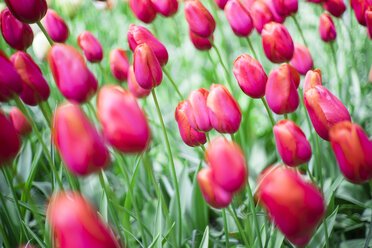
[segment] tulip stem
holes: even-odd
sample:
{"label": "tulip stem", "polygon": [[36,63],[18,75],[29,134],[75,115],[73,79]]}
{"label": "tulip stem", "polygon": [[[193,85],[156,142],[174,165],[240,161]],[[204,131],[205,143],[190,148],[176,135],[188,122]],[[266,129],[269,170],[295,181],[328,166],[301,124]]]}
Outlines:
{"label": "tulip stem", "polygon": [[3,236],[3,241],[5,245],[5,247],[11,247],[9,242],[7,238],[7,236],[3,227],[3,223],[0,223],[0,231],[2,238]]}
{"label": "tulip stem", "polygon": [[250,48],[255,59],[258,60],[258,57],[256,53],[250,40],[248,36],[247,35],[246,39]]}
{"label": "tulip stem", "polygon": [[182,99],[183,101],[183,97],[177,86],[175,82],[168,71],[164,66],[163,68],[162,68],[165,74],[175,89],[181,101]]}
{"label": "tulip stem", "polygon": [[234,208],[232,211],[228,206],[227,209],[228,210],[230,214],[233,218],[235,222],[241,236],[241,239],[242,237],[244,243],[247,248],[250,247],[248,243],[248,241],[244,231],[243,230],[238,218],[237,217],[236,212],[235,214]]}
{"label": "tulip stem", "polygon": [[320,182],[322,191],[323,191],[323,176],[321,163],[320,150],[319,139],[317,135],[315,135],[316,149],[317,160],[318,172],[319,176],[318,174],[318,181]]}
{"label": "tulip stem", "polygon": [[295,24],[299,32],[305,46],[308,48],[308,45],[306,41],[300,25],[297,20],[295,16],[295,15],[290,16],[292,17]]}
{"label": "tulip stem", "polygon": [[107,82],[104,82],[103,85],[108,83],[109,81],[109,80],[102,65],[102,63],[98,63],[98,65],[101,71],[103,79]]}
{"label": "tulip stem", "polygon": [[37,24],[40,29],[43,33],[47,39],[50,45],[53,46],[54,42],[53,41],[45,29],[40,21],[38,21]]}
{"label": "tulip stem", "polygon": [[369,230],[367,237],[366,242],[364,246],[364,248],[368,248],[369,246],[370,241],[372,234],[372,217],[371,215],[371,220]]}
{"label": "tulip stem", "polygon": [[207,133],[205,133],[208,143],[210,143],[210,138],[209,133],[205,132]]}
{"label": "tulip stem", "polygon": [[330,46],[332,54],[333,61],[335,69],[335,72],[337,80],[337,84],[338,96],[341,100],[342,97],[341,88],[341,82],[338,71],[337,62],[337,58],[336,53],[334,47],[334,42],[330,42]]}
{"label": "tulip stem", "polygon": [[284,115],[284,119],[288,119],[288,114],[286,112]]}
{"label": "tulip stem", "polygon": [[159,119],[161,123],[164,139],[165,140],[168,153],[170,161],[170,165],[171,174],[173,178],[173,181],[176,193],[178,213],[178,224],[179,232],[178,239],[179,237],[178,243],[178,247],[182,247],[182,219],[181,202],[180,197],[179,188],[175,166],[171,149],[166,129],[164,122],[159,105],[156,94],[155,89],[151,89],[154,102],[155,103],[158,114]]}
{"label": "tulip stem", "polygon": [[228,226],[227,222],[225,209],[222,209],[222,213],[224,225],[224,229],[226,241],[226,248],[227,248],[231,247],[229,245],[229,235]]}
{"label": "tulip stem", "polygon": [[233,133],[230,134],[231,140],[231,141],[235,141],[235,138]]}
{"label": "tulip stem", "polygon": [[263,248],[263,242],[262,244],[261,234],[260,230],[257,216],[256,212],[255,205],[253,197],[253,194],[250,186],[249,179],[247,179],[247,187],[246,187],[248,192],[249,202],[251,210],[253,216],[254,224],[257,234],[256,234],[258,238],[260,248]]}
{"label": "tulip stem", "polygon": [[228,70],[223,61],[221,54],[212,39],[210,39],[210,41],[212,45],[213,49],[214,48],[219,60],[219,61],[225,72],[226,79],[231,89],[231,91],[233,91],[233,87]]}
{"label": "tulip stem", "polygon": [[275,125],[275,121],[271,112],[270,108],[268,106],[266,101],[264,97],[261,98],[261,99],[264,105],[269,117],[273,127]]}

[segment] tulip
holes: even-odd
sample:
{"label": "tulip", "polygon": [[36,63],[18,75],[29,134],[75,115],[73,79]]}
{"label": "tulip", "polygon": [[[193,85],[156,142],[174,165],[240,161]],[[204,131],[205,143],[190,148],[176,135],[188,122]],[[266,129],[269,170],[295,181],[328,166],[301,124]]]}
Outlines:
{"label": "tulip", "polygon": [[246,10],[251,11],[251,8],[253,4],[255,1],[256,0],[242,0],[239,2],[241,2],[246,9]]}
{"label": "tulip", "polygon": [[151,23],[156,17],[157,12],[156,11],[155,7],[151,0],[129,0],[129,5],[134,15],[140,20],[145,23]]}
{"label": "tulip", "polygon": [[102,127],[104,136],[109,143],[115,148],[124,153],[139,153],[144,151],[147,147],[150,140],[150,130],[145,115],[138,105],[135,97],[131,93],[119,86],[111,85],[106,85],[100,89],[97,99],[97,115]]}
{"label": "tulip", "polygon": [[0,167],[8,164],[12,162],[12,161],[16,156],[20,150],[21,146],[21,141],[18,135],[16,130],[13,125],[7,118],[4,113],[0,110]]}
{"label": "tulip", "polygon": [[173,15],[177,13],[178,7],[178,1],[176,0],[153,0],[152,2],[157,12],[166,17],[174,16]]}
{"label": "tulip", "polygon": [[128,76],[129,62],[128,57],[126,51],[122,49],[114,49],[110,51],[109,57],[110,67],[112,75],[120,82],[126,81]]}
{"label": "tulip", "polygon": [[218,7],[222,10],[224,10],[225,7],[229,0],[214,0],[214,1]]}
{"label": "tulip", "polygon": [[295,44],[294,47],[294,53],[293,57],[290,61],[290,63],[300,74],[304,75],[310,70],[313,68],[313,60],[311,54],[309,50],[306,46],[299,44]]}
{"label": "tulip", "polygon": [[86,200],[83,197],[80,193],[60,191],[52,196],[48,205],[47,212],[47,218],[52,230],[55,243],[55,247],[64,248],[79,248],[83,247],[98,248],[118,248],[120,247],[115,238],[115,236],[111,229],[100,219],[95,208]]}
{"label": "tulip", "polygon": [[235,133],[239,128],[241,121],[242,117],[240,108],[237,102],[225,86],[217,84],[212,84],[210,88],[209,94],[207,98],[207,103],[208,113],[212,127],[221,133]]}
{"label": "tulip", "polygon": [[8,8],[7,8],[2,11],[0,15],[1,29],[4,40],[13,48],[17,50],[25,50],[30,47],[33,41],[34,36],[31,27],[27,24],[21,22],[14,17],[11,13]]}
{"label": "tulip", "polygon": [[191,91],[188,97],[188,100],[189,108],[186,108],[186,114],[191,127],[197,131],[206,132],[210,131],[213,128],[209,119],[207,104],[207,100],[209,93],[206,89],[202,88],[199,88],[201,89]]}
{"label": "tulip", "polygon": [[10,61],[4,53],[0,50],[0,102],[4,102],[8,101],[12,99],[21,93],[23,88],[22,80],[20,76]]}
{"label": "tulip", "polygon": [[299,96],[297,90],[299,84],[300,78],[299,74],[293,67],[288,64],[284,64],[272,70],[269,75],[265,93],[268,105],[276,114],[284,114],[291,113],[295,111],[299,105]]}
{"label": "tulip", "polygon": [[326,208],[324,199],[319,189],[314,185],[304,180],[295,170],[281,166],[276,167],[269,167],[259,176],[257,184],[259,185],[256,195],[259,202],[266,210],[274,223],[285,236],[290,241],[296,245],[301,246],[305,246],[311,238],[317,227],[321,222],[325,214]]}
{"label": "tulip", "polygon": [[298,9],[298,0],[272,0],[277,13],[283,17],[286,17],[296,13]]}
{"label": "tulip", "polygon": [[22,22],[30,24],[31,23],[35,23],[41,20],[45,15],[47,11],[47,5],[46,0],[25,0],[21,1],[17,0],[5,0],[6,3],[9,9],[13,15],[15,17]]}
{"label": "tulip", "polygon": [[[193,33],[190,29],[189,31],[189,35],[192,42],[196,49],[203,51],[206,50],[210,50],[212,48],[212,44],[210,40],[208,39],[202,38]],[[213,41],[213,36],[211,38]]]}
{"label": "tulip", "polygon": [[92,35],[89,31],[84,31],[78,36],[78,40],[77,41],[80,48],[82,49],[87,60],[92,63],[98,63],[102,61],[103,57],[103,50],[101,45],[97,38]]}
{"label": "tulip", "polygon": [[330,42],[335,40],[337,35],[336,31],[335,26],[332,19],[328,14],[324,13],[320,16],[319,30],[320,36],[322,40],[326,42]]}
{"label": "tulip", "polygon": [[215,29],[216,25],[215,21],[213,17],[210,13],[199,0],[186,0],[185,5],[185,16],[188,23],[191,31],[202,38],[207,38],[211,37]]}
{"label": "tulip", "polygon": [[146,43],[151,49],[155,54],[161,65],[166,65],[168,60],[168,54],[167,50],[163,44],[155,37],[153,35],[149,30],[141,26],[133,25],[135,24],[130,24],[129,29],[127,35],[127,37],[129,44],[130,49],[134,52],[137,46]]}
{"label": "tulip", "polygon": [[241,37],[247,36],[252,32],[253,26],[253,22],[249,13],[239,1],[240,0],[230,0],[226,5],[224,11],[228,21],[234,33],[238,36],[243,36]]}
{"label": "tulip", "polygon": [[48,84],[43,76],[41,71],[39,67],[33,60],[30,55],[24,52],[19,51],[11,56],[11,61],[13,65],[21,77],[23,82],[23,89],[20,95],[21,100],[30,106],[35,106],[44,101],[48,100],[50,93],[50,89]]}
{"label": "tulip", "polygon": [[54,42],[64,43],[68,38],[69,34],[69,30],[67,25],[63,19],[59,16],[57,12],[51,9],[48,9],[47,13],[43,21],[44,26],[47,32],[51,38]]}
{"label": "tulip", "polygon": [[161,66],[154,53],[148,45],[145,43],[138,46],[137,47],[134,53],[134,59],[133,66],[136,79],[138,83],[142,88],[150,90],[156,87],[161,83],[163,76],[162,70]]}
{"label": "tulip", "polygon": [[331,13],[333,16],[338,17],[339,17],[345,12],[346,8],[345,3],[344,4],[343,0],[326,0],[323,5],[324,9]]}
{"label": "tulip", "polygon": [[186,101],[183,101],[178,103],[175,113],[175,118],[178,124],[179,129],[181,137],[185,144],[189,146],[194,147],[202,145],[206,143],[207,142],[205,134],[196,130],[192,128],[186,114],[188,108],[190,108],[190,104]]}
{"label": "tulip", "polygon": [[129,68],[127,82],[129,91],[137,98],[144,98],[148,96],[151,92],[151,90],[147,90],[140,87],[136,80],[133,68],[133,66],[130,66]]}
{"label": "tulip", "polygon": [[273,1],[275,0],[264,0],[264,2],[266,5],[270,10],[272,14],[272,19],[273,21],[278,23],[282,23],[284,22],[286,18],[285,16],[281,16],[277,11],[275,7]]}
{"label": "tulip", "polygon": [[272,20],[273,22],[273,15],[266,3],[260,1],[256,1],[252,4],[251,11],[251,18],[252,16],[254,26],[258,33],[261,33],[265,24],[270,23]]}
{"label": "tulip", "polygon": [[251,57],[247,54],[243,54],[235,60],[234,65],[233,72],[237,80],[240,87],[245,94],[253,98],[260,98],[265,95],[265,91],[267,79],[267,75],[259,62],[255,59]]}
{"label": "tulip", "polygon": [[81,103],[88,101],[95,93],[97,89],[97,81],[87,66],[82,55],[76,50],[72,46],[60,44],[55,44],[49,52],[48,58],[50,67],[56,83],[61,92],[68,100],[72,100]]}
{"label": "tulip", "polygon": [[22,136],[26,136],[32,132],[32,128],[28,120],[24,114],[16,107],[12,107],[9,113],[9,117],[17,133]]}
{"label": "tulip", "polygon": [[372,3],[365,12],[365,19],[367,26],[367,32],[370,39],[372,39]]}
{"label": "tulip", "polygon": [[325,140],[329,140],[329,135],[328,133],[330,128],[339,122],[347,120],[351,122],[351,118],[349,112],[339,99],[338,99],[329,91],[324,87],[320,85],[317,85],[312,88],[306,91],[304,97],[304,103],[314,127],[319,136]]}
{"label": "tulip", "polygon": [[286,27],[282,24],[277,23],[273,22],[269,22],[271,23],[265,24],[261,34],[263,48],[266,55],[269,60],[274,63],[281,63],[289,61],[292,59],[294,52],[294,44],[290,35]]}
{"label": "tulip", "polygon": [[332,147],[342,173],[350,182],[358,184],[365,183],[372,179],[372,142],[360,126],[349,121],[344,121],[338,123],[331,128],[329,132],[330,140]]}
{"label": "tulip", "polygon": [[239,145],[234,142],[229,142],[226,138],[222,137],[218,137],[211,142],[205,152],[205,159],[207,163],[211,168],[213,177],[216,183],[224,190],[232,193],[238,191],[244,187],[247,181],[248,176],[248,172],[246,164],[246,160],[244,154]]}
{"label": "tulip", "polygon": [[209,168],[204,168],[202,169],[198,172],[197,177],[198,183],[204,198],[206,202],[210,205],[215,208],[224,208],[226,207],[231,203],[233,195],[230,193],[221,188],[215,181],[212,174],[212,170],[208,167]]}
{"label": "tulip", "polygon": [[312,153],[311,147],[305,135],[301,129],[294,122],[290,120],[281,120],[274,126],[273,130],[275,137],[278,151],[284,163],[289,166],[294,167],[300,165],[309,161],[311,157]]}
{"label": "tulip", "polygon": [[304,95],[306,91],[311,88],[315,87],[317,85],[322,85],[322,80],[321,71],[320,69],[316,69],[313,71],[308,71],[305,77],[304,81],[303,90]]}
{"label": "tulip", "polygon": [[359,24],[366,26],[365,13],[367,11],[368,7],[372,5],[372,4],[371,0],[351,0],[350,2],[355,14],[355,16]]}

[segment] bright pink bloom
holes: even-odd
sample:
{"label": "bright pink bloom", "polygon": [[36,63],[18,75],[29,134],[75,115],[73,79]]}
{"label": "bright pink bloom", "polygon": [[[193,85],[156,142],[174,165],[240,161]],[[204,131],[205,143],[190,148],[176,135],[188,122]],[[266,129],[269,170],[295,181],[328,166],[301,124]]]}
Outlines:
{"label": "bright pink bloom", "polygon": [[[212,44],[210,40],[205,38],[202,38],[193,33],[190,29],[189,31],[189,35],[192,42],[196,49],[203,51],[204,50],[210,50],[212,48]],[[211,38],[213,41],[213,36]]]}
{"label": "bright pink bloom", "polygon": [[367,27],[367,32],[370,39],[372,39],[372,3],[365,12],[365,19]]}
{"label": "bright pink bloom", "polygon": [[191,91],[188,97],[189,108],[186,109],[186,114],[191,127],[196,130],[203,132],[207,132],[211,130],[212,128],[211,121],[210,123],[208,112],[207,104],[207,100],[209,93],[206,89],[202,88],[199,88],[201,89]]}
{"label": "bright pink bloom", "polygon": [[372,5],[372,0],[351,0],[350,2],[355,14],[355,16],[359,24],[366,26],[365,13],[367,11],[368,7]]}
{"label": "bright pink bloom", "polygon": [[23,86],[22,80],[20,76],[10,61],[4,53],[0,50],[0,102],[5,102],[11,100],[22,92]]}
{"label": "bright pink bloom", "polygon": [[216,25],[215,21],[213,17],[210,13],[199,0],[186,0],[185,5],[185,16],[188,23],[191,31],[197,35],[203,38],[207,38],[211,37],[215,29]]}
{"label": "bright pink bloom", "polygon": [[273,20],[273,21],[278,23],[282,23],[284,22],[286,18],[285,16],[281,16],[277,11],[275,7],[273,1],[275,0],[264,0],[264,2],[266,5],[270,10],[272,14]]}
{"label": "bright pink bloom", "polygon": [[127,82],[129,91],[137,98],[144,98],[148,96],[151,92],[151,90],[147,90],[140,87],[136,80],[135,75],[133,70],[133,66],[130,66],[129,68]]}
{"label": "bright pink bloom", "polygon": [[308,71],[305,77],[303,87],[303,91],[304,95],[305,93],[308,89],[315,87],[317,85],[322,85],[322,80],[321,71],[320,69],[316,69],[313,71]]}
{"label": "bright pink bloom", "polygon": [[157,12],[156,11],[155,7],[151,0],[129,0],[129,5],[134,15],[140,20],[145,23],[151,23],[156,17]]}
{"label": "bright pink bloom", "polygon": [[48,9],[47,13],[43,21],[43,24],[47,32],[51,38],[54,42],[64,43],[68,38],[69,34],[69,30],[67,25],[63,19],[59,16],[57,12],[52,9]]}
{"label": "bright pink bloom", "polygon": [[128,76],[129,62],[128,57],[126,51],[122,49],[114,49],[110,51],[109,57],[110,67],[112,75],[120,82],[126,81]]}
{"label": "bright pink bloom", "polygon": [[294,53],[293,57],[290,61],[290,63],[300,74],[304,75],[310,70],[313,68],[313,60],[311,54],[309,50],[306,46],[299,44],[295,44],[294,47]]}
{"label": "bright pink bloom", "polygon": [[270,9],[265,2],[258,1],[254,1],[254,2],[251,7],[250,13],[253,20],[254,26],[256,28],[257,32],[261,33],[265,24],[269,23],[274,20],[272,19],[274,18],[272,13],[270,10]]}
{"label": "bright pink bloom", "polygon": [[326,42],[330,42],[335,40],[337,35],[336,29],[332,19],[328,14],[324,13],[320,16],[319,31],[319,33],[322,40]]}
{"label": "bright pink bloom", "polygon": [[251,17],[249,13],[239,1],[240,0],[232,0],[228,1],[225,7],[224,11],[228,21],[234,33],[238,36],[250,36],[248,35],[252,32],[253,26],[253,22]]}
{"label": "bright pink bloom", "polygon": [[83,31],[78,37],[77,41],[80,48],[82,49],[87,60],[92,63],[98,63],[102,61],[103,57],[103,50],[101,45],[98,39],[95,37],[88,31]]}
{"label": "bright pink bloom", "polygon": [[12,107],[9,113],[9,117],[17,133],[22,136],[25,136],[31,133],[32,132],[32,128],[28,120],[24,114],[16,107]]}
{"label": "bright pink bloom", "polygon": [[168,17],[172,16],[177,12],[178,8],[178,1],[176,0],[153,0],[152,2],[157,12],[166,17]]}
{"label": "bright pink bloom", "polygon": [[214,1],[218,7],[222,10],[224,10],[225,7],[229,0],[214,0]]}
{"label": "bright pink bloom", "polygon": [[35,23],[41,20],[45,15],[47,11],[47,4],[46,0],[21,0],[23,1],[15,0],[5,0],[6,3],[8,7],[11,12],[16,18],[22,22],[27,23]]}
{"label": "bright pink bloom", "polygon": [[13,125],[8,119],[2,111],[0,109],[0,167],[9,164],[16,156],[20,150],[21,146],[21,141],[18,135],[16,130]]}
{"label": "bright pink bloom", "polygon": [[286,17],[296,13],[298,9],[298,0],[272,0],[277,13],[283,17]]}
{"label": "bright pink bloom", "polygon": [[333,16],[338,17],[339,17],[345,12],[346,8],[345,3],[344,4],[343,0],[326,0],[323,4],[324,9],[331,13]]}

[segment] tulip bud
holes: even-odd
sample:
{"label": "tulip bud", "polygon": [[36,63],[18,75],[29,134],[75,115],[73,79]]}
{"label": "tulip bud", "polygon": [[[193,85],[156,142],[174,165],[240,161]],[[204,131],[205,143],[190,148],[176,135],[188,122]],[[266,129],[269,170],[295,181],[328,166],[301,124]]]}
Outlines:
{"label": "tulip bud", "polygon": [[347,120],[351,122],[351,118],[349,112],[339,99],[338,99],[329,91],[325,87],[318,85],[306,91],[304,97],[304,103],[314,127],[319,136],[325,140],[329,140],[329,136],[328,133],[330,128],[339,122]]}
{"label": "tulip bud", "polygon": [[299,96],[297,90],[298,84],[299,86],[300,76],[294,68],[288,64],[284,64],[272,70],[269,75],[265,93],[268,105],[276,114],[284,114],[291,113],[295,111],[299,105]]}
{"label": "tulip bud", "polygon": [[189,106],[186,110],[186,114],[191,127],[197,131],[206,132],[210,131],[212,128],[209,118],[207,104],[207,100],[209,93],[206,89],[202,88],[199,88],[201,89],[191,91],[188,97],[188,102]]}
{"label": "tulip bud", "polygon": [[242,117],[240,108],[237,102],[225,86],[218,84],[211,84],[210,91],[207,100],[208,113],[212,127],[221,133],[235,133],[239,128],[241,121]]}
{"label": "tulip bud", "polygon": [[48,205],[47,214],[47,218],[52,230],[56,247],[63,248],[78,248],[83,246],[86,247],[98,248],[102,247],[109,248],[118,248],[120,247],[115,238],[115,236],[111,229],[101,220],[93,206],[87,201],[83,197],[80,193],[70,192],[65,192],[61,191],[53,195]]}
{"label": "tulip bud", "polygon": [[67,25],[63,19],[59,16],[57,12],[52,9],[48,9],[47,13],[43,21],[44,26],[47,32],[51,38],[54,42],[64,43],[68,38],[69,34],[69,30]]}
{"label": "tulip bud", "polygon": [[5,0],[6,3],[9,9],[13,15],[15,17],[19,20],[24,23],[35,23],[41,20],[45,15],[47,11],[47,5],[46,0],[25,0],[21,1],[17,0]]}
{"label": "tulip bud", "polygon": [[196,130],[192,128],[186,114],[188,110],[187,109],[191,107],[189,103],[187,101],[183,101],[178,103],[175,113],[175,118],[178,124],[178,125],[182,140],[186,143],[185,144],[189,146],[194,147],[205,144],[207,142],[205,134]]}
{"label": "tulip bud", "polygon": [[147,90],[140,87],[136,80],[135,75],[133,70],[133,66],[130,66],[129,68],[127,82],[129,91],[137,98],[144,98],[148,96],[151,92],[151,90]]}
{"label": "tulip bud", "polygon": [[251,8],[253,4],[255,1],[256,0],[242,0],[239,2],[241,2],[246,9],[246,10],[251,11]]}
{"label": "tulip bud", "polygon": [[153,0],[152,2],[157,12],[166,17],[168,17],[172,16],[177,12],[178,8],[178,1],[176,0]]}
{"label": "tulip bud", "polygon": [[39,67],[33,60],[30,55],[24,52],[19,51],[11,56],[11,61],[13,65],[21,77],[23,82],[23,89],[20,95],[21,100],[30,106],[35,106],[44,101],[48,100],[50,93],[50,89],[48,84],[43,76],[41,71]]}
{"label": "tulip bud", "polygon": [[28,120],[24,114],[16,107],[12,107],[9,113],[9,117],[17,133],[22,136],[26,136],[32,132],[32,128]]}
{"label": "tulip bud", "polygon": [[273,22],[273,15],[268,6],[267,6],[265,2],[257,1],[255,1],[252,6],[251,9],[251,16],[253,20],[254,26],[258,33],[261,33],[265,24],[270,23],[272,20]]}
{"label": "tulip bud", "polygon": [[294,52],[294,44],[290,35],[286,27],[282,24],[272,22],[265,25],[261,33],[263,49],[266,55],[269,60],[274,63],[281,63],[289,61],[292,59]]}
{"label": "tulip bud", "polygon": [[247,54],[243,54],[235,60],[234,65],[233,72],[237,80],[240,87],[245,94],[253,98],[260,98],[265,95],[265,91],[267,79],[267,75],[259,62]]}
{"label": "tulip bud", "polygon": [[226,5],[224,11],[228,21],[234,33],[238,36],[247,36],[252,32],[253,26],[253,22],[249,13],[239,1],[240,0],[230,0]]}
{"label": "tulip bud", "polygon": [[294,122],[290,120],[281,120],[274,126],[273,130],[275,137],[278,151],[284,163],[289,166],[294,167],[300,165],[309,161],[311,157],[312,153],[311,147],[305,135],[301,129]]}
{"label": "tulip bud", "polygon": [[214,1],[218,7],[222,10],[224,10],[225,7],[229,0],[214,0]]}
{"label": "tulip bud", "polygon": [[304,81],[303,90],[304,95],[306,91],[311,88],[315,87],[317,85],[322,85],[321,69],[316,69],[313,71],[308,71],[305,77]]}
{"label": "tulip bud", "polygon": [[61,92],[68,100],[72,100],[81,103],[88,101],[96,92],[98,83],[94,76],[87,66],[82,55],[76,50],[72,46],[60,44],[56,44],[50,49],[48,57],[49,63],[53,76],[58,87]]}
{"label": "tulip bud", "polygon": [[[190,29],[189,31],[189,35],[192,42],[196,49],[203,51],[206,50],[210,50],[212,48],[212,44],[210,40],[208,39],[202,38],[193,33]],[[213,36],[211,38],[213,41]]]}
{"label": "tulip bud", "polygon": [[226,138],[222,137],[218,137],[211,142],[205,152],[205,159],[207,163],[211,168],[213,177],[216,183],[223,189],[228,192],[232,193],[238,191],[244,187],[247,181],[248,176],[248,172],[246,164],[246,160],[244,154],[239,145],[234,142],[229,142]]}
{"label": "tulip bud", "polygon": [[299,44],[295,44],[294,47],[294,53],[293,57],[290,62],[290,63],[300,74],[304,75],[310,70],[313,68],[313,60],[311,54],[309,50],[306,46]]}
{"label": "tulip bud", "polygon": [[168,54],[167,50],[163,44],[155,37],[153,35],[149,30],[141,26],[133,25],[135,24],[130,24],[129,29],[127,35],[127,37],[129,44],[130,49],[134,52],[137,46],[146,43],[151,49],[155,54],[161,65],[166,65],[168,60]]}
{"label": "tulip bud", "polygon": [[231,203],[233,195],[230,193],[221,188],[215,181],[212,174],[212,170],[209,167],[201,169],[198,173],[197,176],[198,183],[204,198],[206,202],[210,205],[215,208],[225,208]]}
{"label": "tulip bud", "polygon": [[364,183],[372,179],[372,141],[370,141],[368,137],[360,126],[349,121],[343,121],[333,126],[329,132],[330,140],[332,147],[342,173],[350,182],[358,184]]}
{"label": "tulip bud", "polygon": [[89,31],[84,31],[78,36],[78,40],[77,41],[80,48],[82,49],[87,60],[92,63],[98,63],[102,61],[103,57],[103,50],[101,45],[98,39],[92,35]]}
{"label": "tulip bud", "polygon": [[273,1],[275,0],[264,0],[264,2],[271,12],[272,14],[272,19],[273,21],[278,23],[282,23],[284,22],[286,18],[285,16],[281,16],[277,11],[275,7]]}
{"label": "tulip bud", "polygon": [[20,150],[21,146],[21,141],[18,135],[16,130],[13,125],[7,118],[4,113],[0,110],[0,167],[9,164],[16,156]]}
{"label": "tulip bud", "polygon": [[331,13],[333,16],[338,17],[339,17],[345,12],[346,8],[345,3],[344,4],[343,0],[326,0],[323,5],[324,9]]}
{"label": "tulip bud", "polygon": [[365,12],[365,21],[367,25],[367,32],[370,39],[372,39],[372,3]]}
{"label": "tulip bud", "polygon": [[4,102],[8,101],[12,99],[21,93],[23,88],[22,80],[20,76],[12,64],[4,53],[0,50],[0,102]]}
{"label": "tulip bud", "polygon": [[106,85],[100,89],[97,99],[97,115],[102,126],[103,133],[105,138],[113,147],[124,153],[139,153],[144,151],[148,146],[150,139],[150,131],[146,117],[138,105],[135,97],[129,92],[119,86],[111,85]]}
{"label": "tulip bud", "polygon": [[30,47],[33,41],[34,36],[31,27],[27,24],[21,22],[14,17],[11,13],[8,8],[7,8],[2,11],[0,15],[1,29],[4,40],[13,48],[17,50],[25,50]]}
{"label": "tulip bud", "polygon": [[134,71],[136,78],[136,80],[141,87],[145,89],[151,90],[153,88],[157,87],[161,83],[163,76],[162,70],[161,66],[154,53],[148,45],[145,43],[138,46],[137,47],[134,53],[134,60],[133,65]]}
{"label": "tulip bud", "polygon": [[277,13],[283,17],[286,17],[296,13],[298,9],[298,0],[272,0]]}
{"label": "tulip bud", "polygon": [[320,16],[319,30],[320,36],[322,40],[326,42],[330,42],[335,40],[337,35],[336,31],[335,26],[332,19],[328,14],[324,13]]}
{"label": "tulip bud", "polygon": [[120,82],[126,81],[128,76],[129,62],[128,57],[126,51],[122,49],[114,49],[110,51],[109,57],[110,67],[112,75]]}
{"label": "tulip bud", "polygon": [[156,11],[155,7],[152,2],[151,0],[129,0],[129,5],[134,15],[140,20],[145,23],[151,23],[156,17],[157,12]]}
{"label": "tulip bud", "polygon": [[356,18],[359,23],[360,24],[366,26],[365,13],[367,11],[368,7],[372,5],[372,4],[371,0],[351,0],[350,2],[355,14]]}
{"label": "tulip bud", "polygon": [[188,23],[191,31],[202,38],[207,38],[211,37],[215,29],[216,25],[215,21],[213,17],[210,13],[199,0],[186,0],[185,5],[185,16]]}
{"label": "tulip bud", "polygon": [[308,243],[317,227],[322,220],[325,214],[326,208],[323,196],[316,186],[304,180],[295,170],[281,166],[276,167],[269,167],[259,176],[257,184],[259,186],[256,195],[259,202],[266,210],[275,224],[286,237],[290,241],[294,244],[300,246],[304,246]]}

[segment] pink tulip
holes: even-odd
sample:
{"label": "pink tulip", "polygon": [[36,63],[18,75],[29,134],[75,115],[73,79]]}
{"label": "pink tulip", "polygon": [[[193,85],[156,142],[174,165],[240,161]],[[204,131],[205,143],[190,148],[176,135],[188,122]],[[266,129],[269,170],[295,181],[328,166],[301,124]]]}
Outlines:
{"label": "pink tulip", "polygon": [[240,0],[232,0],[228,1],[225,7],[224,11],[228,21],[234,33],[238,36],[250,36],[248,35],[252,32],[253,26],[253,22],[251,17],[249,13],[239,1]]}
{"label": "pink tulip", "polygon": [[114,49],[110,51],[109,57],[110,67],[112,75],[120,82],[127,80],[129,67],[129,62],[127,54],[125,50],[121,49]]}
{"label": "pink tulip", "polygon": [[270,10],[272,14],[273,19],[272,19],[273,21],[278,23],[282,23],[284,22],[286,18],[285,16],[281,16],[277,11],[274,5],[274,0],[264,0],[264,2],[266,5]]}
{"label": "pink tulip", "polygon": [[[190,29],[189,31],[189,35],[192,42],[196,49],[203,51],[206,50],[210,50],[212,48],[212,44],[210,40],[208,39],[202,38],[193,33]],[[211,38],[213,41],[213,36]]]}
{"label": "pink tulip", "polygon": [[18,135],[16,130],[13,125],[8,119],[2,111],[0,109],[0,167],[10,164],[12,161],[17,155],[20,150],[21,146],[21,141]]}
{"label": "pink tulip", "polygon": [[252,4],[251,9],[251,11],[250,11],[254,26],[259,34],[260,33],[261,33],[265,24],[269,23],[274,20],[272,19],[274,18],[272,13],[270,10],[270,9],[265,2],[257,1],[256,1]]}
{"label": "pink tulip", "polygon": [[30,24],[31,23],[35,23],[41,20],[45,15],[47,11],[47,4],[46,0],[21,0],[23,1],[15,0],[5,0],[6,3],[9,9],[13,15],[15,17],[22,22]]}
{"label": "pink tulip", "polygon": [[239,2],[241,2],[246,9],[246,10],[251,11],[251,8],[254,2],[257,2],[254,0],[242,0]]}
{"label": "pink tulip", "polygon": [[328,14],[324,13],[320,16],[319,31],[319,33],[322,40],[326,42],[330,42],[335,40],[337,35],[336,31],[335,26],[332,19]]}
{"label": "pink tulip", "polygon": [[310,70],[313,68],[313,60],[311,54],[309,50],[306,46],[299,44],[295,44],[294,47],[294,53],[293,57],[290,61],[290,63],[300,74],[304,75]]}
{"label": "pink tulip", "polygon": [[78,37],[77,43],[78,42],[80,48],[82,49],[87,60],[92,63],[98,63],[102,61],[103,57],[103,50],[101,45],[97,38],[92,35],[89,31],[83,31]]}
{"label": "pink tulip", "polygon": [[12,107],[9,113],[9,117],[17,133],[22,136],[26,136],[32,132],[32,128],[28,120],[24,114],[16,107]]}
{"label": "pink tulip", "polygon": [[43,24],[47,32],[51,38],[54,42],[64,43],[68,38],[69,34],[69,30],[67,25],[63,19],[59,16],[57,12],[51,9],[48,9],[47,13],[43,21]]}
{"label": "pink tulip", "polygon": [[206,89],[203,88],[199,88],[201,89],[191,91],[188,97],[188,100],[189,108],[186,108],[186,113],[190,126],[197,131],[206,132],[210,131],[213,128],[209,119],[207,104],[207,100],[209,93]]}
{"label": "pink tulip", "polygon": [[173,15],[177,13],[178,7],[178,1],[176,0],[153,0],[152,2],[157,12],[166,17],[174,16]]}
{"label": "pink tulip", "polygon": [[370,0],[351,0],[350,3],[352,8],[353,8],[355,16],[359,24],[366,26],[367,24],[365,18],[365,13],[369,7],[370,6],[372,5],[372,1]]}
{"label": "pink tulip", "polygon": [[214,0],[214,1],[218,7],[222,10],[224,10],[225,7],[229,0]]}
{"label": "pink tulip", "polygon": [[367,27],[367,32],[370,39],[372,39],[372,3],[365,12],[365,19]]}
{"label": "pink tulip", "polygon": [[322,80],[321,71],[320,69],[316,69],[313,71],[308,71],[305,77],[304,81],[303,90],[304,95],[306,91],[311,88],[315,87],[317,85],[322,85]]}
{"label": "pink tulip", "polygon": [[22,91],[23,87],[22,80],[20,76],[10,61],[4,53],[0,50],[0,102],[5,102],[10,100],[18,96]]}
{"label": "pink tulip", "polygon": [[272,0],[277,13],[283,17],[286,17],[292,15],[296,13],[298,9],[298,0]]}
{"label": "pink tulip", "polygon": [[344,4],[343,0],[326,0],[323,4],[324,9],[331,13],[333,16],[338,17],[339,17],[345,12],[346,8],[345,3]]}
{"label": "pink tulip", "polygon": [[129,0],[129,5],[134,15],[140,20],[145,23],[151,23],[156,17],[156,13],[157,13],[154,5],[151,0]]}
{"label": "pink tulip", "polygon": [[129,91],[137,98],[144,98],[148,96],[151,92],[151,90],[147,90],[140,87],[136,80],[135,75],[133,70],[133,66],[130,66],[129,68],[127,82]]}
{"label": "pink tulip", "polygon": [[199,0],[186,0],[185,5],[185,16],[188,23],[191,31],[202,38],[207,38],[211,37],[215,29],[216,25],[215,21],[213,17],[210,13]]}

